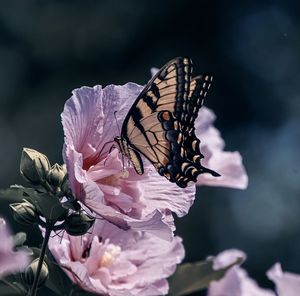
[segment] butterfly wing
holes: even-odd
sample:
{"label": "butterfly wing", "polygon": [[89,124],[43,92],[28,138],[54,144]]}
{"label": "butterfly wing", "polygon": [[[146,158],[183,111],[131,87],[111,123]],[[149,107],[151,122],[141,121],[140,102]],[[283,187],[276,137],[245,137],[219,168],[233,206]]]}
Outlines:
{"label": "butterfly wing", "polygon": [[128,148],[128,152],[129,158],[132,163],[134,167],[136,172],[141,175],[144,173],[143,163],[141,158],[140,154],[129,146]]}
{"label": "butterfly wing", "polygon": [[211,85],[212,79],[212,75],[201,75],[192,79],[190,86],[189,98],[187,102],[183,104],[183,108],[177,112],[176,116],[180,124],[179,144],[183,147],[185,154],[184,156],[193,162],[198,163],[203,157],[200,151],[200,140],[196,137],[195,132],[195,128],[194,124],[204,100]]}
{"label": "butterfly wing", "polygon": [[[196,138],[194,130],[194,122],[203,101],[211,79],[208,75],[191,79],[192,71],[192,64],[190,59],[186,58],[175,58],[158,71],[158,72],[149,82],[138,97],[125,118],[122,128],[121,137],[131,149],[138,153],[143,154],[154,166],[159,173],[171,181],[176,183],[179,187],[186,187],[189,181],[196,181],[198,175],[205,172],[215,173],[203,167],[200,163],[202,156],[199,149],[199,145],[200,141]],[[138,162],[134,167],[142,165]]]}

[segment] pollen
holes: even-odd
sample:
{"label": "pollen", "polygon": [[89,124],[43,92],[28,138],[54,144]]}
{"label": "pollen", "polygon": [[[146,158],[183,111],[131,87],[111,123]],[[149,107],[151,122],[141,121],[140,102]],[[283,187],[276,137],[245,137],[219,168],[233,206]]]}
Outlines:
{"label": "pollen", "polygon": [[119,256],[121,252],[121,248],[112,244],[109,244],[103,254],[99,261],[99,267],[110,267],[118,256]]}

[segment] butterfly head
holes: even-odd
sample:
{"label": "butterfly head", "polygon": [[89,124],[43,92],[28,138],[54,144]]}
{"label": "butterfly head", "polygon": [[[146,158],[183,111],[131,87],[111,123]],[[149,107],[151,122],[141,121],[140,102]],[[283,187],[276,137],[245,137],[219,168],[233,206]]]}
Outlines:
{"label": "butterfly head", "polygon": [[133,166],[137,174],[141,175],[144,173],[144,169],[142,160],[140,154],[131,146],[128,143],[125,138],[119,137],[115,137],[114,140],[118,145],[122,156],[123,165],[124,167],[124,156],[125,156],[129,159]]}
{"label": "butterfly head", "polygon": [[[128,146],[127,142],[126,141],[126,140],[119,136],[118,136],[114,138],[114,140],[117,144],[122,155],[128,157],[129,157]],[[123,162],[124,164],[124,159]]]}

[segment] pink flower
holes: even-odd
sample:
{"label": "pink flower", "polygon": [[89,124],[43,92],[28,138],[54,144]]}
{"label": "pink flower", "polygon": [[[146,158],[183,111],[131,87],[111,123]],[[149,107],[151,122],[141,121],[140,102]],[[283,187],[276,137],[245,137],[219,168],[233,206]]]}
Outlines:
{"label": "pink flower", "polygon": [[299,296],[300,288],[300,275],[288,272],[283,272],[280,263],[276,263],[271,269],[267,271],[267,274],[268,278],[274,282],[276,286],[276,291],[278,296]]}
{"label": "pink flower", "polygon": [[[249,278],[246,271],[235,264],[234,266],[229,269],[226,274],[221,280],[217,281],[213,281],[210,285],[207,296],[267,296],[275,296],[271,291],[262,289],[255,283],[255,281]],[[219,269],[227,266],[235,262],[237,259],[242,258],[243,262],[246,258],[246,254],[240,250],[230,249],[232,250],[227,250],[221,253],[214,258],[214,269],[218,270]]]}
{"label": "pink flower", "polygon": [[23,251],[19,251],[17,252],[13,251],[13,238],[8,231],[6,223],[4,219],[0,218],[0,274],[0,278],[8,274],[21,271],[26,268],[29,262],[29,258],[27,254]]}
{"label": "pink flower", "polygon": [[[67,165],[70,185],[74,195],[90,209],[114,224],[125,229],[131,228],[151,232],[166,239],[171,239],[173,224],[171,212],[175,213],[180,217],[187,213],[195,198],[195,186],[192,182],[187,188],[183,189],[160,176],[148,161],[144,160],[145,173],[141,176],[136,174],[133,168],[129,166],[123,171],[122,158],[117,148],[110,151],[111,145],[107,144],[113,141],[114,137],[120,134],[114,114],[116,111],[118,122],[122,123],[131,106],[143,87],[133,83],[128,83],[122,86],[110,85],[104,88],[100,86],[79,88],[73,91],[73,96],[66,102],[62,117],[65,136],[64,159]],[[214,181],[207,176],[199,178],[200,184],[232,186],[241,188],[245,187],[247,178],[238,153],[225,155],[223,163],[221,148],[225,145],[216,130],[211,125],[214,118],[213,114],[203,107],[196,122],[196,130],[199,138],[204,137],[208,141],[202,141],[203,152],[207,154],[207,161],[210,168],[216,170],[220,169],[220,173],[224,173],[223,177],[218,178]],[[213,163],[217,164],[216,168],[212,167]],[[216,157],[213,156],[216,150]]]}
{"label": "pink flower", "polygon": [[228,249],[230,250],[226,250],[220,253],[215,257],[213,259],[213,268],[214,270],[218,270],[224,268],[225,268],[233,264],[238,260],[242,260],[241,261],[242,264],[246,259],[246,255],[243,251],[236,249]]}
{"label": "pink flower", "polygon": [[[221,138],[220,133],[213,125],[216,117],[212,110],[205,107],[201,107],[198,117],[195,123],[197,137],[201,140],[200,144],[201,152],[204,156],[202,163],[204,166],[217,172],[222,176],[216,178],[209,174],[202,174],[198,176],[197,185],[217,186],[241,189],[247,188],[248,184],[248,177],[242,162],[242,158],[239,152],[233,152],[223,151],[225,144],[224,140]],[[151,70],[151,75],[153,76],[158,72],[158,68],[153,67]]]}
{"label": "pink flower", "polygon": [[223,151],[225,144],[224,140],[220,137],[220,132],[212,125],[216,117],[214,113],[209,109],[205,107],[202,107],[199,112],[198,120],[196,123],[196,135],[201,141],[200,147],[204,158],[202,161],[204,167],[210,168],[219,173],[222,176],[216,178],[209,174],[202,174],[198,176],[197,185],[220,186],[241,189],[245,189],[248,184],[248,177],[242,162],[241,156],[238,151],[234,152]]}
{"label": "pink flower", "polygon": [[174,237],[172,241],[168,241],[160,239],[148,233],[134,231],[132,230],[125,231],[104,220],[97,220],[94,228],[92,234],[87,234],[82,237],[75,237],[64,234],[62,240],[58,237],[51,238],[49,242],[49,248],[57,261],[64,269],[73,282],[77,284],[83,289],[95,293],[103,295],[123,296],[138,295],[144,296],[149,295],[165,295],[168,291],[168,283],[166,279],[175,271],[177,264],[181,262],[184,256],[184,250],[180,238]]}
{"label": "pink flower", "polygon": [[[210,285],[207,296],[277,296],[298,296],[300,289],[300,275],[298,275],[282,271],[280,264],[276,263],[267,273],[268,278],[274,282],[276,286],[277,295],[271,290],[260,288],[254,280],[249,277],[246,271],[239,266],[236,265],[229,269],[223,278],[218,281],[213,281]],[[234,262],[239,258],[245,259],[246,255],[242,252],[238,250],[228,250],[221,253],[214,258],[214,268],[217,269],[227,266]]]}

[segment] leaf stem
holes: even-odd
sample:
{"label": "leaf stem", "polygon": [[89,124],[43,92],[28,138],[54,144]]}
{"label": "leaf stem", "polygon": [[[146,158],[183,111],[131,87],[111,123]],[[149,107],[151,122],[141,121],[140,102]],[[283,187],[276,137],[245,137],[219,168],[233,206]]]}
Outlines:
{"label": "leaf stem", "polygon": [[37,289],[39,280],[40,274],[44,259],[46,250],[50,236],[52,229],[53,228],[46,228],[45,234],[41,250],[38,264],[37,269],[32,287],[30,291],[30,296],[36,296]]}

